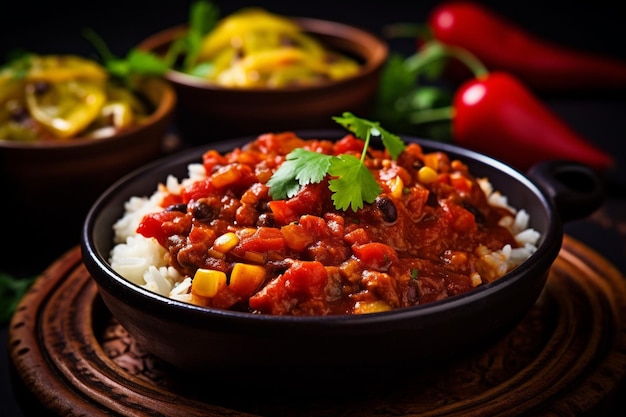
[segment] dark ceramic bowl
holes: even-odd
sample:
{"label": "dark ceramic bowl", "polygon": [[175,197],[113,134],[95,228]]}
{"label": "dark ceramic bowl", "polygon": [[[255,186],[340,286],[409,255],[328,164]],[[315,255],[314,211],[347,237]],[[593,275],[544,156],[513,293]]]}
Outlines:
{"label": "dark ceramic bowl", "polygon": [[54,259],[43,260],[24,248],[43,245],[49,248],[46,252],[55,252],[59,255],[79,242],[84,217],[93,203],[105,189],[121,177],[151,161],[165,155],[165,138],[172,121],[176,100],[175,91],[167,82],[159,78],[150,78],[142,81],[139,88],[156,110],[141,124],[110,136],[97,139],[75,138],[67,141],[23,142],[0,140],[0,181],[3,191],[2,218],[11,219],[2,231],[13,237],[10,246],[10,258],[17,262],[43,262],[42,268]]}
{"label": "dark ceramic bowl", "polygon": [[[212,148],[224,152],[251,140],[250,137],[187,150],[139,170],[119,181],[101,196],[87,216],[82,235],[83,261],[98,285],[102,299],[111,312],[140,344],[157,356],[185,371],[199,372],[234,383],[257,383],[272,379],[272,389],[292,385],[294,373],[304,373],[306,380],[345,381],[346,376],[365,372],[369,382],[386,381],[396,371],[409,376],[411,367],[429,366],[443,360],[458,358],[501,337],[518,323],[535,303],[543,288],[551,265],[559,253],[563,235],[562,220],[587,215],[602,202],[601,184],[592,171],[574,163],[552,163],[537,170],[536,175],[545,188],[518,171],[489,157],[451,145],[411,138],[403,139],[420,143],[425,151],[440,150],[467,163],[471,172],[478,176],[487,176],[495,188],[507,195],[511,205],[528,210],[532,227],[542,234],[536,252],[524,263],[501,278],[467,293],[424,305],[387,312],[352,316],[303,317],[260,315],[198,307],[157,295],[131,283],[114,272],[107,261],[113,244],[112,224],[122,216],[124,202],[133,195],[151,195],[158,181],[164,181],[169,173],[184,179],[188,163],[199,161],[204,150]],[[338,138],[346,132],[303,132],[300,137]],[[572,200],[585,210],[570,213],[566,209]],[[564,204],[561,208],[555,204],[555,197]]]}
{"label": "dark ceramic bowl", "polygon": [[[336,126],[331,117],[349,109],[355,114],[364,117],[370,113],[378,86],[380,73],[388,55],[388,47],[381,39],[362,29],[336,22],[306,18],[294,18],[304,31],[317,39],[327,47],[357,59],[363,66],[355,76],[318,85],[270,89],[272,88],[237,89],[218,86],[172,69],[165,75],[176,90],[179,100],[177,111],[177,127],[187,142],[202,144],[222,139],[256,134],[260,132],[300,129],[331,128]],[[171,42],[186,33],[186,26],[177,26],[158,33],[146,39],[137,46],[141,49],[161,54],[166,52]]]}

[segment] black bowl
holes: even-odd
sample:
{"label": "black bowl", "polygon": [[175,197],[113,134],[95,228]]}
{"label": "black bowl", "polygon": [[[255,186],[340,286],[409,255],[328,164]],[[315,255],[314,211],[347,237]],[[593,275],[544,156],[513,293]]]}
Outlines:
{"label": "black bowl", "polygon": [[[193,148],[151,164],[123,178],[107,190],[95,203],[87,216],[82,233],[83,261],[98,285],[101,297],[113,315],[142,346],[174,367],[185,371],[198,372],[233,383],[266,383],[270,377],[272,389],[292,385],[294,374],[308,380],[345,381],[346,375],[407,373],[413,366],[417,369],[461,357],[500,338],[514,327],[533,306],[543,289],[551,266],[560,251],[563,235],[562,220],[587,215],[603,201],[599,180],[592,171],[574,163],[551,163],[536,171],[541,186],[522,173],[490,157],[451,145],[413,138],[403,140],[417,142],[427,151],[440,150],[467,163],[472,174],[488,177],[495,188],[507,195],[511,206],[528,210],[532,227],[541,233],[536,252],[520,266],[494,282],[478,287],[467,293],[428,304],[393,311],[365,315],[310,317],[259,315],[200,307],[180,302],[155,294],[124,279],[111,269],[108,258],[113,245],[113,223],[123,215],[123,203],[131,196],[152,194],[158,181],[164,181],[169,173],[183,179],[187,174],[187,164],[200,161],[203,152],[210,148],[225,152],[254,138],[245,138]],[[305,131],[297,133],[302,137],[340,138],[345,132]],[[566,212],[570,199],[563,195],[583,201],[586,211]],[[573,170],[573,180],[568,180],[568,170]],[[559,207],[556,200],[568,202]]]}

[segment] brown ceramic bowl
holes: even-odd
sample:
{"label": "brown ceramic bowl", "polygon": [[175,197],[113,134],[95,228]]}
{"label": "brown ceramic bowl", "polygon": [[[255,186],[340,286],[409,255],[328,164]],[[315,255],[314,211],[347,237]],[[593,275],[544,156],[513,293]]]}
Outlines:
{"label": "brown ceramic bowl", "polygon": [[[382,67],[388,55],[388,47],[381,39],[364,30],[336,22],[306,18],[295,18],[296,22],[308,33],[318,39],[327,47],[357,59],[363,65],[361,70],[356,76],[319,85],[272,89],[268,88],[236,89],[217,86],[196,77],[171,69],[165,76],[174,86],[178,95],[177,126],[186,141],[193,143],[205,143],[224,138],[258,134],[267,131],[336,127],[331,117],[349,110],[359,116],[367,116],[373,104]],[[139,44],[140,49],[163,54],[172,41],[185,34],[186,26],[179,26],[165,30],[150,37]]]}
{"label": "brown ceramic bowl", "polygon": [[[127,176],[106,191],[93,206],[86,219],[81,240],[84,264],[97,284],[103,302],[138,343],[176,368],[186,372],[201,373],[200,383],[238,395],[240,385],[249,388],[245,396],[270,390],[270,395],[283,395],[286,390],[322,390],[323,396],[337,389],[358,391],[397,383],[422,369],[459,359],[501,337],[518,323],[533,305],[544,287],[549,269],[559,252],[563,235],[562,223],[589,214],[599,206],[603,198],[601,183],[591,170],[579,165],[559,162],[538,167],[530,177],[492,158],[456,146],[413,138],[403,139],[419,143],[427,151],[439,150],[468,164],[471,173],[489,178],[494,187],[507,195],[512,206],[525,208],[530,216],[530,226],[542,234],[536,251],[522,264],[500,278],[463,294],[412,307],[374,314],[302,317],[255,314],[201,307],[164,297],[132,283],[115,272],[108,261],[113,244],[113,225],[123,214],[124,202],[132,196],[151,194],[159,181],[164,181],[169,174],[184,179],[189,163],[199,161],[204,151],[211,149],[226,152],[247,142],[249,137],[190,149],[149,165]],[[301,137],[339,138],[342,132],[304,132]]]}
{"label": "brown ceramic bowl", "polygon": [[108,137],[97,139],[84,139],[78,138],[67,141],[30,142],[0,141],[0,172],[3,191],[2,218],[7,219],[6,226],[12,234],[11,253],[15,252],[16,262],[24,256],[29,263],[39,262],[44,266],[53,259],[44,260],[35,248],[41,245],[49,245],[45,253],[61,253],[72,245],[78,244],[80,227],[89,207],[108,186],[132,170],[164,155],[164,141],[171,124],[176,101],[175,90],[164,80],[157,77],[144,80],[140,88],[145,96],[154,106],[155,110],[142,124]]}

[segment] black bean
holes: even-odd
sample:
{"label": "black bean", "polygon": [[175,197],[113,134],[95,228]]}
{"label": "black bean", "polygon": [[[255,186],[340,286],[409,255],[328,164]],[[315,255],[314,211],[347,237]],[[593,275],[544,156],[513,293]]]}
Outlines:
{"label": "black bean", "polygon": [[178,204],[175,204],[168,206],[165,210],[169,212],[177,211],[179,212],[186,213],[187,209],[187,205],[182,203]]}
{"label": "black bean", "polygon": [[425,166],[425,164],[420,160],[414,160],[412,164],[412,168],[417,171],[418,170]]}
{"label": "black bean", "polygon": [[219,207],[217,207],[211,204],[205,199],[194,200],[190,205],[189,208],[194,218],[201,221],[209,221],[213,220],[218,217],[220,211]]}
{"label": "black bean", "polygon": [[397,219],[397,210],[392,200],[387,197],[380,197],[380,196],[376,198],[375,203],[376,207],[380,210],[384,221],[390,223],[394,223]]}
{"label": "black bean", "polygon": [[427,206],[437,208],[439,205],[438,198],[435,192],[430,191],[427,198],[426,204]]}
{"label": "black bean", "polygon": [[273,227],[275,224],[274,217],[272,213],[263,213],[258,216],[257,225],[259,227]]}
{"label": "black bean", "polygon": [[480,224],[484,224],[486,219],[484,215],[474,206],[464,201],[463,206],[464,208],[474,215],[474,216],[476,223]]}
{"label": "black bean", "polygon": [[255,208],[260,212],[267,212],[270,210],[269,206],[269,202],[264,200],[259,200]]}

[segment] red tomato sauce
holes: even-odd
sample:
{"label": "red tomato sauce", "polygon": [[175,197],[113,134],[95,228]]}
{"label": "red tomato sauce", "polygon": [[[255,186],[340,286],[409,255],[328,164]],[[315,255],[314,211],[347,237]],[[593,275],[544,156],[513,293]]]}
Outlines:
{"label": "red tomato sauce", "polygon": [[356,211],[334,209],[327,179],[319,183],[306,185],[294,197],[283,200],[272,200],[267,182],[291,150],[301,148],[333,155],[361,152],[364,142],[349,134],[337,142],[320,139],[301,139],[291,132],[262,135],[245,146],[223,155],[211,150],[202,156],[207,178],[186,186],[180,195],[169,194],[162,202],[163,211],[146,215],[136,231],[144,236],[155,238],[168,252],[168,262],[183,275],[192,278],[192,303],[216,308],[279,315],[325,315],[373,313],[428,303],[466,292],[497,277],[480,259],[484,250],[497,251],[505,245],[518,246],[510,231],[498,224],[502,217],[514,215],[508,209],[489,205],[486,196],[464,163],[439,152],[425,154],[419,144],[411,143],[395,161],[384,150],[370,149],[365,162],[383,190],[375,201]]}

